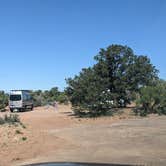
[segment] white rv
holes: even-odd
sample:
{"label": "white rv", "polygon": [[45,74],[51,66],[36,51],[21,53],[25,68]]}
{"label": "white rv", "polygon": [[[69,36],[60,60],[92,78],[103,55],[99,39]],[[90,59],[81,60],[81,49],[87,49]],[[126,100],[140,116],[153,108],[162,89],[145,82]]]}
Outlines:
{"label": "white rv", "polygon": [[33,101],[31,96],[28,90],[12,90],[10,91],[9,100],[9,107],[11,112],[16,111],[22,111],[28,108],[32,110],[33,108]]}

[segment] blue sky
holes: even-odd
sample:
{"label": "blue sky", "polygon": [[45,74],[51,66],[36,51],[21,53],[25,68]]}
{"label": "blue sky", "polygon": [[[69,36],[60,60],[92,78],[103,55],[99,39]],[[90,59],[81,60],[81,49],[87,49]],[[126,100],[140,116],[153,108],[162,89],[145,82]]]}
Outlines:
{"label": "blue sky", "polygon": [[94,62],[93,58],[98,52],[100,48],[104,48],[111,44],[120,44],[129,46],[139,55],[148,55],[153,63],[160,72],[160,77],[166,79],[166,0],[78,0],[10,0],[0,0],[0,88],[7,91],[11,89],[49,89],[57,85],[61,90],[66,86],[65,82],[65,78],[71,77],[78,73],[84,67],[91,66]]}

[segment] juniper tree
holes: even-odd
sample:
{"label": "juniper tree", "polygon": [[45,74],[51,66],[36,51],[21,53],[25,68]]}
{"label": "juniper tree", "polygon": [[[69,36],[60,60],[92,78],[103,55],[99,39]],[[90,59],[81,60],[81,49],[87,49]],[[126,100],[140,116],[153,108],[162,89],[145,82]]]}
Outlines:
{"label": "juniper tree", "polygon": [[135,55],[132,49],[126,46],[118,45],[112,45],[105,49],[101,49],[99,53],[93,58],[96,60],[96,64],[90,68],[84,69],[76,76],[72,80],[72,78],[67,79],[68,87],[65,89],[73,106],[74,110],[80,115],[89,114],[95,116],[106,114],[114,107],[124,107],[131,102],[132,98],[132,94],[135,92],[139,92],[140,87],[153,84],[153,80],[157,80],[157,71],[153,65],[151,64],[150,59],[146,56],[139,56]]}

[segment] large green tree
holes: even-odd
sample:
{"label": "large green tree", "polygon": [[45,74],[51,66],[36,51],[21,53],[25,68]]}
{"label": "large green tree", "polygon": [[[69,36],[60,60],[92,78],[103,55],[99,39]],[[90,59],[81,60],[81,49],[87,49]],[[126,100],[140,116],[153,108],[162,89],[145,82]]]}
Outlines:
{"label": "large green tree", "polygon": [[106,114],[114,107],[126,106],[126,104],[130,103],[132,99],[132,94],[139,91],[140,87],[153,84],[153,80],[157,79],[157,71],[154,66],[150,63],[150,59],[146,56],[139,56],[135,55],[132,49],[126,46],[118,45],[112,45],[105,49],[101,49],[98,55],[95,56],[96,64],[92,67],[87,69],[83,69],[78,76],[76,76],[72,79],[70,78],[67,80],[68,86],[66,90],[68,94],[74,109],[79,115],[84,114],[89,114],[93,116],[97,116],[102,114]]}

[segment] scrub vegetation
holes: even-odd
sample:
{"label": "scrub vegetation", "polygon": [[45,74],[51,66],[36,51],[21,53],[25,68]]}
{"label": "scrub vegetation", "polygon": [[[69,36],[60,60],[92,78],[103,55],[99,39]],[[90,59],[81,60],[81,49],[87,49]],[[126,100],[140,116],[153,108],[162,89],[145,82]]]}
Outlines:
{"label": "scrub vegetation", "polygon": [[154,86],[146,86],[141,88],[140,91],[139,95],[136,101],[137,106],[135,110],[135,113],[140,115],[142,116],[146,116],[148,114],[152,113],[156,113],[160,115],[165,114],[166,114],[166,82],[163,80],[158,80]]}
{"label": "scrub vegetation", "polygon": [[[158,71],[147,56],[143,55],[136,55],[132,49],[127,46],[120,45],[114,44],[116,45],[111,45],[105,49],[100,49],[99,53],[93,58],[96,62],[92,67],[84,68],[80,71],[80,73],[73,78],[66,78],[67,86],[63,92],[60,92],[57,87],[54,87],[49,90],[41,91],[43,90],[30,91],[34,102],[34,106],[53,105],[55,101],[66,104],[69,102],[72,104],[72,108],[76,116],[83,117],[94,117],[112,115],[117,112],[119,108],[123,108],[127,107],[130,103],[135,103],[136,107],[133,109],[136,115],[146,116],[151,113],[166,114],[166,80],[161,80],[158,76]],[[4,111],[6,106],[8,105],[8,95],[4,91],[0,91],[0,111]]]}
{"label": "scrub vegetation", "polygon": [[48,105],[53,105],[53,104],[56,100],[57,102],[67,104],[68,102],[68,98],[66,94],[64,93],[66,92],[60,92],[57,87],[54,87],[49,90],[42,91],[42,90],[31,91],[32,98],[33,98],[35,108],[37,106],[42,106],[46,105],[50,104]]}
{"label": "scrub vegetation", "polygon": [[6,111],[5,110],[5,108],[8,104],[8,96],[4,91],[0,91],[0,112]]}
{"label": "scrub vegetation", "polygon": [[8,115],[6,114],[2,117],[0,117],[0,125],[6,124],[10,124],[8,125],[13,124],[19,124],[17,123],[22,124],[20,120],[18,115],[16,114],[10,114]]}

